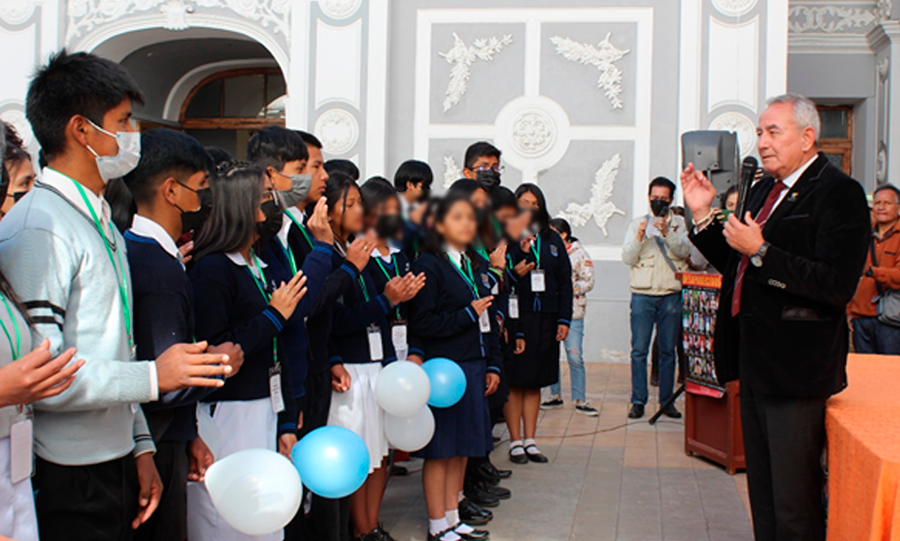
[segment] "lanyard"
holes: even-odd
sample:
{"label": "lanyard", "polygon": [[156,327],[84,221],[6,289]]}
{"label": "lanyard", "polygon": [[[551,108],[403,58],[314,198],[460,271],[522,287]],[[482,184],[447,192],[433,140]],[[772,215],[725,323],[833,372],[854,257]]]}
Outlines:
{"label": "lanyard", "polygon": [[[381,258],[376,256],[374,259],[388,281],[389,281],[393,278],[391,276],[382,263]],[[391,256],[394,269],[396,277],[400,277],[399,270],[399,266],[395,255],[392,254]],[[400,319],[400,308],[398,303],[396,309],[396,313],[397,319]]]}
{"label": "lanyard", "polygon": [[16,337],[16,341],[14,345],[11,336],[5,324],[0,321],[1,325],[9,343],[13,361],[19,359],[21,351],[21,339],[19,326],[14,313],[11,309],[5,297],[0,293],[0,299],[5,307],[13,326]]}
{"label": "lanyard", "polygon": [[[305,238],[311,249],[314,245],[306,230],[305,226],[300,223],[293,215],[286,211],[284,212],[298,228],[301,232]],[[296,270],[294,272],[296,275]]]}
{"label": "lanyard", "polygon": [[[536,268],[540,269],[540,263],[541,239],[540,234],[538,234],[536,244],[536,248],[537,249],[533,250],[536,264]],[[533,245],[534,247],[534,242]]]}
{"label": "lanyard", "polygon": [[490,261],[490,256],[487,251],[483,245],[479,244],[476,248],[476,250],[485,260]]}
{"label": "lanyard", "polygon": [[370,302],[370,298],[368,293],[366,283],[361,273],[358,277],[358,282],[366,302]]}
{"label": "lanyard", "polygon": [[[253,265],[257,268],[262,278],[262,282],[250,269],[250,265],[249,261],[246,268],[256,286],[266,303],[269,303],[271,296],[266,293],[264,285],[265,276],[261,266],[259,259],[251,249],[250,254],[253,261]],[[273,339],[273,355],[274,365],[277,370],[281,366],[278,357],[277,337]]]}
{"label": "lanyard", "polygon": [[466,269],[465,273],[461,266],[457,263],[453,257],[447,257],[464,280],[470,287],[475,298],[476,299],[480,299],[477,287],[472,270],[470,261],[465,257]]}
{"label": "lanyard", "polygon": [[119,291],[123,306],[126,330],[128,337],[129,344],[133,350],[134,346],[132,331],[131,311],[126,283],[127,285],[127,279],[124,273],[124,265],[121,259],[121,252],[117,250],[119,265],[116,264],[116,259],[113,255],[109,242],[104,232],[100,221],[88,199],[80,183],[73,181],[90,213],[99,234],[103,240],[107,254],[116,274]]}
{"label": "lanyard", "polygon": [[286,255],[292,272],[292,276],[296,275],[298,270],[293,252],[290,246],[290,242],[282,243],[279,237],[279,243]]}

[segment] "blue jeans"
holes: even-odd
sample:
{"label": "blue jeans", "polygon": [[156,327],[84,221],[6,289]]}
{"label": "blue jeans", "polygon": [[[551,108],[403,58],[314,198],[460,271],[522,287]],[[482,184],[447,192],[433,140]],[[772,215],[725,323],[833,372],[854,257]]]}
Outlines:
{"label": "blue jeans", "polygon": [[881,323],[876,317],[856,317],[852,320],[853,336],[853,343],[856,353],[867,354],[900,355],[900,328]]}
{"label": "blue jeans", "polygon": [[[572,393],[572,399],[576,401],[584,401],[586,397],[585,392],[585,371],[583,353],[584,319],[573,319],[570,324],[568,335],[564,342],[570,370],[571,389]],[[561,396],[561,383],[559,381],[551,386],[551,394],[554,396]]]}
{"label": "blue jeans", "polygon": [[670,398],[673,392],[677,341],[680,337],[682,304],[680,292],[662,296],[652,296],[632,293],[631,312],[632,350],[631,355],[632,390],[631,403],[636,404],[647,404],[648,398],[647,359],[654,327],[656,327],[659,347],[659,401],[661,405]]}

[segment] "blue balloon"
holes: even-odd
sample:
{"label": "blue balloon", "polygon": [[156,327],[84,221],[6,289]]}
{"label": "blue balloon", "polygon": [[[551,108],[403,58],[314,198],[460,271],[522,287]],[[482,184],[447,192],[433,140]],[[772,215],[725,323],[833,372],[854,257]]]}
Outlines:
{"label": "blue balloon", "polygon": [[325,426],[312,431],[299,441],[292,449],[291,457],[304,485],[312,492],[324,498],[339,499],[350,495],[360,488],[368,476],[370,463],[368,450],[364,441],[355,433],[347,428],[335,426]]}
{"label": "blue balloon", "polygon": [[466,377],[461,367],[452,360],[444,358],[435,358],[427,361],[422,366],[428,376],[431,383],[431,391],[428,404],[437,408],[445,408],[455,405],[463,396],[467,387]]}

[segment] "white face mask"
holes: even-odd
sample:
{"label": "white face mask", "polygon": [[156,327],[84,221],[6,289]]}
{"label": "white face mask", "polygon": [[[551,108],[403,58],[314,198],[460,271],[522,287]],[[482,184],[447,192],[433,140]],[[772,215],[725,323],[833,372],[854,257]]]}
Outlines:
{"label": "white face mask", "polygon": [[139,162],[141,154],[141,141],[139,132],[119,132],[114,134],[105,130],[88,120],[91,125],[101,132],[116,139],[118,150],[117,154],[113,156],[101,156],[88,144],[87,149],[95,155],[100,176],[107,184],[111,179],[120,178],[135,169]]}

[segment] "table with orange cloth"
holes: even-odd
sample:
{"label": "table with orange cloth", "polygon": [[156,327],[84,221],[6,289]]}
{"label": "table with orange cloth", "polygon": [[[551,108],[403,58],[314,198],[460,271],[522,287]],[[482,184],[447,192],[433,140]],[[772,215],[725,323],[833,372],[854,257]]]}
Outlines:
{"label": "table with orange cloth", "polygon": [[900,541],[900,356],[850,355],[847,364],[849,387],[828,401],[826,419],[829,477],[828,482],[829,508],[827,537],[829,541]]}

